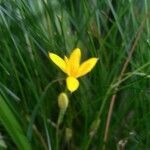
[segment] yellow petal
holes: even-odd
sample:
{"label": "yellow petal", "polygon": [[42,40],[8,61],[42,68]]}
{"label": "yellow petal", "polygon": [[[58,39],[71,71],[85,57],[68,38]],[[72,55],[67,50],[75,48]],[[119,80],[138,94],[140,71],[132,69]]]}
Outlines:
{"label": "yellow petal", "polygon": [[70,75],[70,65],[68,57],[64,56],[64,58],[66,65],[66,72],[69,77]]}
{"label": "yellow petal", "polygon": [[64,60],[60,57],[57,55],[53,53],[49,53],[49,56],[50,58],[61,70],[66,73],[66,64]]}
{"label": "yellow petal", "polygon": [[76,89],[77,91],[77,89],[79,86],[79,82],[76,78],[72,77],[67,77],[66,81],[67,87],[69,91],[74,92]]}
{"label": "yellow petal", "polygon": [[86,74],[92,70],[96,64],[98,60],[98,58],[91,58],[81,64],[78,70],[77,78],[78,77],[80,77]]}
{"label": "yellow petal", "polygon": [[81,52],[79,48],[75,48],[77,49],[74,49],[70,56],[69,61],[69,70],[70,68],[69,72],[70,70],[70,75],[75,77],[80,64]]}

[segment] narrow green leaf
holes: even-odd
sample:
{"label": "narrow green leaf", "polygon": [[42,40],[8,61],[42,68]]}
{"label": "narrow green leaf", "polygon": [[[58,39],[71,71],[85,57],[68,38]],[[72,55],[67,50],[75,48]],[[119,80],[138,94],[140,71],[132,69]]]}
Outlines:
{"label": "narrow green leaf", "polygon": [[18,148],[20,150],[30,150],[31,148],[30,144],[27,138],[26,138],[22,128],[21,127],[19,123],[16,119],[11,110],[8,106],[4,99],[0,96],[0,121],[4,126],[7,131]]}

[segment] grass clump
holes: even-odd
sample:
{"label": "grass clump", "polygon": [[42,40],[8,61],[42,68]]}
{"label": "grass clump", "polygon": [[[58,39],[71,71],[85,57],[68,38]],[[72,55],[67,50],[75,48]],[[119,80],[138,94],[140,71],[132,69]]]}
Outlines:
{"label": "grass clump", "polygon": [[[85,0],[78,1],[66,0],[61,1],[55,0],[40,0],[36,1],[18,0],[1,0],[0,3],[0,109],[0,134],[2,138],[0,146],[6,148],[14,150],[18,148],[27,150],[32,149],[80,149],[115,149],[149,149],[150,145],[150,116],[149,112],[150,108],[149,92],[150,78],[150,38],[149,1],[126,0],[93,0],[95,1]],[[69,56],[72,50],[77,47],[82,50],[83,61],[88,58],[95,57],[99,59],[93,71],[80,79],[80,85],[78,89],[72,93],[66,89],[65,79],[66,77],[64,73],[57,69],[48,57],[48,52],[55,53],[62,57]],[[62,92],[65,92],[69,98],[69,104],[61,122],[58,129],[57,122],[59,114],[59,108],[57,102],[58,95]]]}

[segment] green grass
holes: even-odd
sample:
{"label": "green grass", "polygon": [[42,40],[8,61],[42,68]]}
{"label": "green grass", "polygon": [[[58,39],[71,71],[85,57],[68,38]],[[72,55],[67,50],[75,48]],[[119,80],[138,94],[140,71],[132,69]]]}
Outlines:
{"label": "green grass", "polygon": [[[137,0],[79,0],[81,1],[73,0],[40,0],[36,1],[22,0],[0,0],[0,136],[0,148],[3,149],[7,148],[11,150],[27,150],[31,149],[42,150],[53,150],[57,149],[82,150],[92,149],[119,150],[123,148],[130,150],[148,150],[150,147],[150,12],[150,0],[145,0],[141,1]],[[99,57],[99,61],[94,69],[87,75],[79,79],[80,81],[80,86],[78,90],[72,94],[67,91],[70,102],[62,123],[58,128],[56,127],[59,111],[57,100],[58,95],[66,89],[65,81],[64,80],[66,76],[48,59],[48,51],[56,53],[62,57],[70,54],[75,47],[81,48],[83,60],[93,57]],[[109,105],[113,106],[112,113]],[[72,133],[72,137],[67,137]],[[66,136],[66,128],[68,132]],[[119,144],[122,142],[126,144]]]}

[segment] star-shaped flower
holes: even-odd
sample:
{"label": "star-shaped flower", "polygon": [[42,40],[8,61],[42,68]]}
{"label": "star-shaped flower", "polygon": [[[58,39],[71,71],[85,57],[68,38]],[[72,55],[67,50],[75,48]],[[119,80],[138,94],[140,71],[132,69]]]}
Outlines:
{"label": "star-shaped flower", "polygon": [[64,55],[64,59],[63,59],[57,55],[53,53],[49,53],[49,56],[52,61],[65,73],[67,74],[66,83],[67,87],[69,91],[73,92],[78,89],[79,85],[79,82],[77,78],[78,78],[85,75],[93,69],[93,68],[96,64],[98,60],[98,58],[94,57],[87,60],[80,64],[81,54],[81,52],[79,48],[77,48],[73,50],[69,58],[65,56]]}

